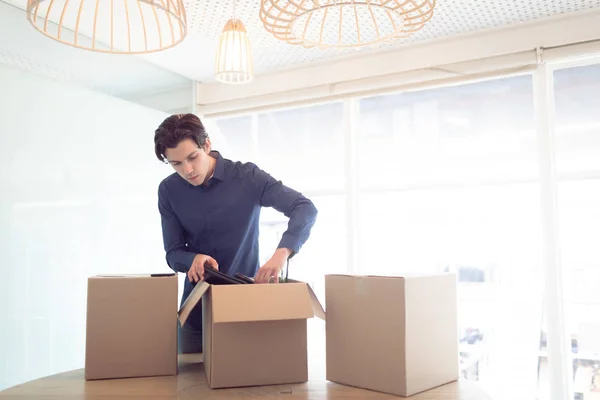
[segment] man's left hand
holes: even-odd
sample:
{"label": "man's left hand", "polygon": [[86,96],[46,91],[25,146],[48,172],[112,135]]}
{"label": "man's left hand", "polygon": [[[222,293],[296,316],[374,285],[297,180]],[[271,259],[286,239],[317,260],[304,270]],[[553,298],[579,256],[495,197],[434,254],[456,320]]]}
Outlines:
{"label": "man's left hand", "polygon": [[272,282],[277,283],[279,282],[279,276],[280,272],[286,263],[291,253],[290,249],[283,248],[279,248],[269,260],[258,270],[254,279],[256,283],[268,283]]}

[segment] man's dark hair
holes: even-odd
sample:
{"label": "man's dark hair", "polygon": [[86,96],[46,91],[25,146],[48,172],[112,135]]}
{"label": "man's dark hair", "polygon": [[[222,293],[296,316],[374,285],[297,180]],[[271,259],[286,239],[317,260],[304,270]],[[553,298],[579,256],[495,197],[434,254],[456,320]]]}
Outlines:
{"label": "man's dark hair", "polygon": [[168,148],[174,148],[182,141],[186,139],[190,139],[194,142],[201,148],[205,146],[208,135],[199,117],[194,114],[189,113],[187,114],[178,114],[172,115],[166,118],[155,131],[154,141],[155,145],[155,154],[160,161],[166,162],[165,150]]}

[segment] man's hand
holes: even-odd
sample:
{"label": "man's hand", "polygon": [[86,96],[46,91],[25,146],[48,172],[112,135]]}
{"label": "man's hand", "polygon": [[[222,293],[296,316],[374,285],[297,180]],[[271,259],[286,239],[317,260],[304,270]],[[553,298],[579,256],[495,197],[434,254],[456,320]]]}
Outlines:
{"label": "man's hand", "polygon": [[279,283],[279,273],[286,263],[291,253],[290,249],[282,248],[278,248],[269,261],[262,266],[257,272],[255,278],[255,283],[270,283],[272,278],[274,283]]}
{"label": "man's hand", "polygon": [[197,282],[204,278],[204,274],[205,264],[210,266],[217,270],[218,270],[218,265],[217,261],[213,258],[207,255],[201,254],[197,254],[193,260],[193,262],[187,274],[188,278],[190,282]]}

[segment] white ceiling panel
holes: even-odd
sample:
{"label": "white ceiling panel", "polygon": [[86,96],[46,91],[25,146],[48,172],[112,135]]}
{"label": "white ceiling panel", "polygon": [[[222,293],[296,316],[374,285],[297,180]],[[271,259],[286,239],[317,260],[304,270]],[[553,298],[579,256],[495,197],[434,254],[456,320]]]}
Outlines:
{"label": "white ceiling panel", "polygon": [[[567,13],[588,11],[600,8],[600,0],[438,0],[432,20],[420,31],[409,37],[376,48],[360,49],[333,49],[305,48],[299,45],[290,45],[274,38],[263,27],[259,17],[260,0],[238,0],[235,12],[244,22],[251,39],[256,74],[262,74],[276,70],[297,67],[305,64],[376,50],[445,37],[526,22]],[[213,82],[214,56],[219,35],[225,23],[233,14],[234,0],[185,0],[191,35],[182,44],[172,49],[142,57],[181,74],[202,82]]]}

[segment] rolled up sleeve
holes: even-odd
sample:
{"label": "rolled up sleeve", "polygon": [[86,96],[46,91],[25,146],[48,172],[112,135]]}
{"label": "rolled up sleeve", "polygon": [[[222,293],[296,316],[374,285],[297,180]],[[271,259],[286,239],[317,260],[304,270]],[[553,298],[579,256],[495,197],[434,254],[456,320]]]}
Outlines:
{"label": "rolled up sleeve", "polygon": [[271,207],[284,214],[289,220],[287,229],[283,234],[279,244],[277,248],[287,248],[291,250],[293,255],[298,253],[309,237],[312,229],[316,221],[318,212],[313,202],[299,192],[286,186],[261,169],[254,165],[253,167],[252,180],[253,186],[257,189],[257,193],[259,197],[260,205],[266,207]]}

